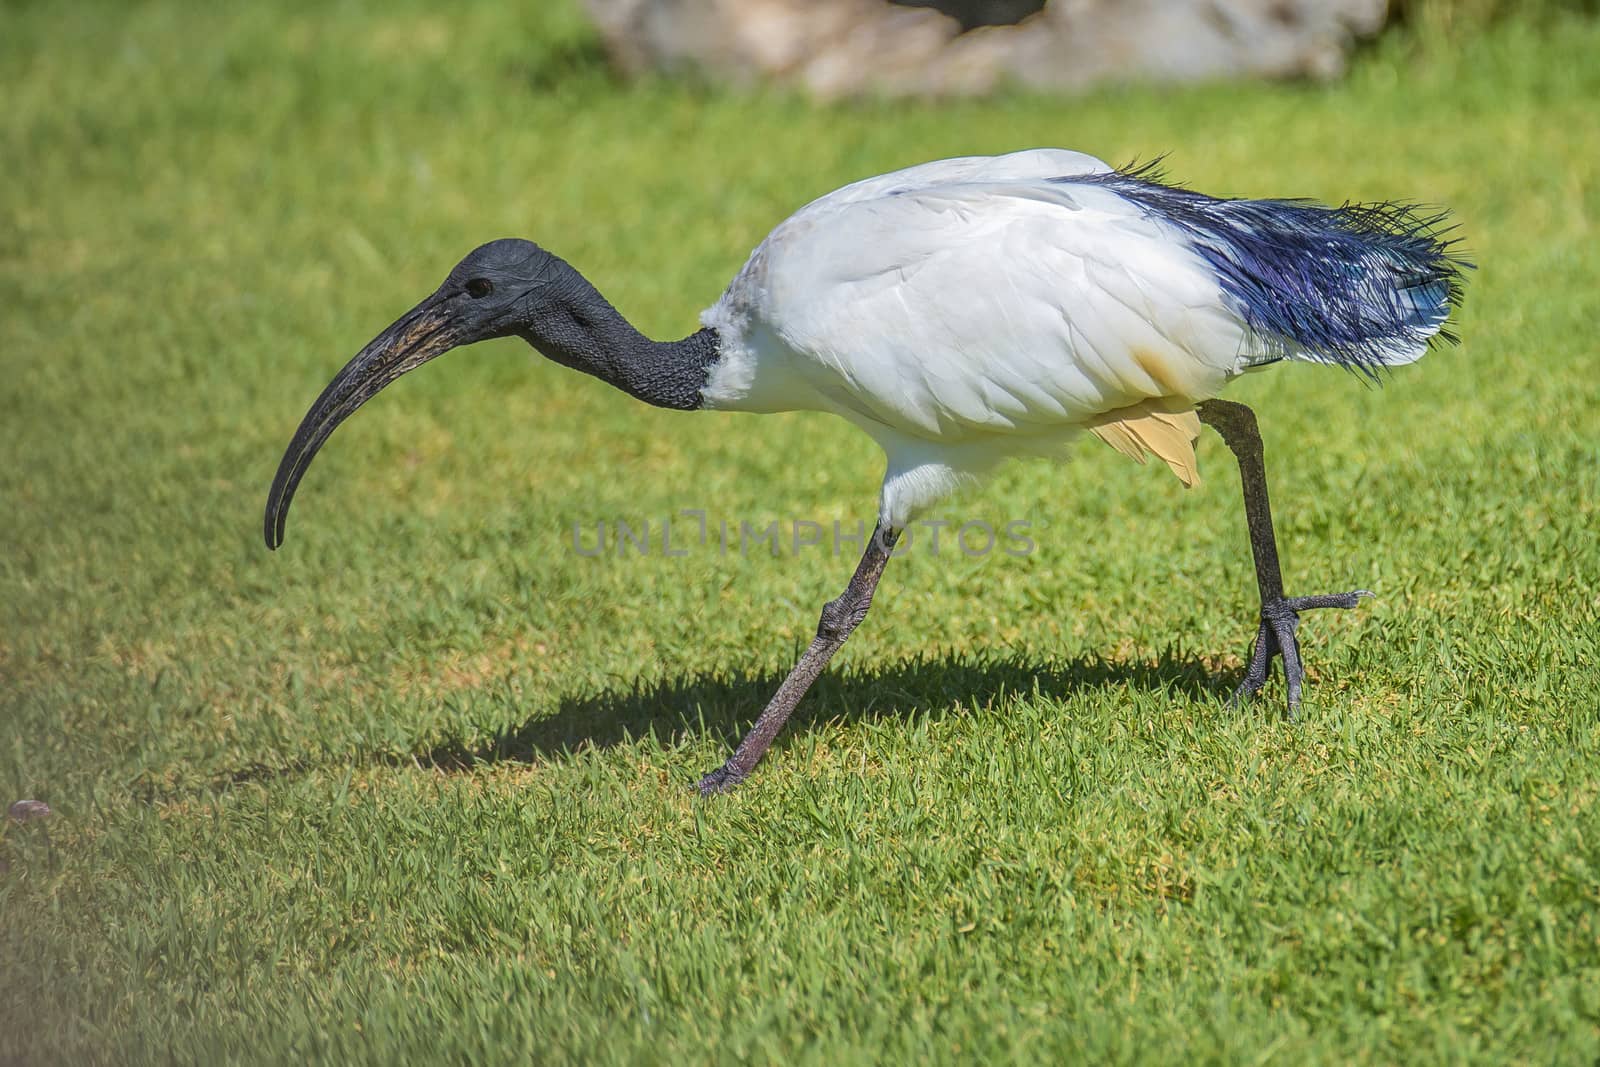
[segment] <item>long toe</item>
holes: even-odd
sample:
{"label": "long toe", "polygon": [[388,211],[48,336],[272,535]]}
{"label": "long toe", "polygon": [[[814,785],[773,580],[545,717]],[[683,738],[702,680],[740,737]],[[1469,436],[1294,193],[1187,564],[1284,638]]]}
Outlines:
{"label": "long toe", "polygon": [[1268,622],[1264,618],[1259,627],[1250,662],[1244,677],[1229,699],[1229,707],[1236,707],[1252,697],[1263,687],[1268,676],[1271,659],[1276,650],[1276,638]]}
{"label": "long toe", "polygon": [[1361,598],[1375,598],[1375,594],[1367,590],[1358,590],[1345,593],[1286,598],[1280,602],[1290,611],[1296,613],[1303,611],[1326,608],[1352,609],[1358,606]]}
{"label": "long toe", "polygon": [[1298,615],[1290,611],[1287,616],[1274,619],[1272,624],[1279,652],[1282,658],[1287,692],[1287,716],[1292,721],[1297,721],[1303,682],[1303,668],[1296,635]]}

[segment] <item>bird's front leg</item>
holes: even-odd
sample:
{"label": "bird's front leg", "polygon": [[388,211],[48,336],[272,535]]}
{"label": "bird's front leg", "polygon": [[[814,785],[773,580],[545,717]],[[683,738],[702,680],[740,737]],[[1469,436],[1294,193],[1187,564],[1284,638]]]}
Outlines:
{"label": "bird's front leg", "polygon": [[697,787],[704,796],[727,791],[748,776],[768,749],[796,706],[868,611],[878,582],[901,532],[879,522],[844,593],[824,606],[815,637],[736,750],[723,766],[702,778]]}
{"label": "bird's front leg", "polygon": [[1319,596],[1285,597],[1270,508],[1264,466],[1263,445],[1253,411],[1241,403],[1211,399],[1197,406],[1200,419],[1219,433],[1238,461],[1243,489],[1244,504],[1262,605],[1260,621],[1250,664],[1231,701],[1236,702],[1257,692],[1265,683],[1273,655],[1281,655],[1284,664],[1289,718],[1295,718],[1300,704],[1304,671],[1296,636],[1300,612],[1322,608],[1355,608],[1361,598],[1374,596],[1365,590]]}

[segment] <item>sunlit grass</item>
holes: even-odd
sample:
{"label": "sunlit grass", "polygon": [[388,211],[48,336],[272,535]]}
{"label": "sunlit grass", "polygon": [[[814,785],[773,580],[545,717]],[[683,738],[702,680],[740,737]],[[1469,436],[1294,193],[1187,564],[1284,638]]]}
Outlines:
{"label": "sunlit grass", "polygon": [[[1586,21],[1502,22],[1490,36],[1376,45],[1344,84],[812,108],[790,97],[611,82],[567,5],[291,5],[211,10],[167,4],[10,6],[0,38],[0,303],[0,800],[46,799],[51,821],[0,829],[0,1061],[856,1060],[1593,1060],[1600,1051],[1600,895],[1595,802],[1600,756],[1600,376],[1596,372],[1600,29]],[[651,411],[504,341],[451,356],[397,385],[341,431],[311,471],[278,554],[260,545],[260,509],[275,464],[305,406],[342,362],[483,238],[528,235],[577,264],[645,330],[681,336],[773,223],[843,181],[929,158],[1042,144],[1073,146],[1119,161],[1166,153],[1173,175],[1221,194],[1419,199],[1451,206],[1473,259],[1463,339],[1377,389],[1315,367],[1278,367],[1233,392],[1261,410],[1290,592],[1375,588],[1377,603],[1303,627],[1313,677],[1304,723],[1220,704],[1251,634],[1254,589],[1232,461],[1208,439],[1197,491],[1088,441],[1068,466],[1020,465],[946,517],[1030,521],[1036,552],[896,560],[870,617],[751,783],[710,804],[689,791],[746,727],[852,566],[826,552],[585,558],[571,550],[573,523],[656,520],[689,507],[735,522],[871,520],[882,460],[856,431],[824,417],[680,415]]]}

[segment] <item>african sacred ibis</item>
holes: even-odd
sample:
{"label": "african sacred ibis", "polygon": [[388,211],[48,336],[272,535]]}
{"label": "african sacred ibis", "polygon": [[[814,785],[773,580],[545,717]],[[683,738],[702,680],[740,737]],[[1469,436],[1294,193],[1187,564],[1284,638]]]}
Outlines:
{"label": "african sacred ibis", "polygon": [[1303,673],[1295,633],[1300,611],[1353,606],[1365,592],[1285,597],[1271,523],[1259,432],[1249,408],[1216,398],[1229,380],[1282,359],[1340,366],[1367,375],[1421,358],[1459,301],[1463,267],[1434,218],[1391,203],[1330,208],[1301,201],[1218,199],[1167,184],[1151,168],[1115,169],[1081,152],[1041,149],[998,156],[941,160],[857,182],[816,200],[783,222],[761,243],[693,335],[662,343],[643,337],[571,265],[529,241],[502,238],[471,251],[434,292],[373,340],[335,377],[306,414],[277,471],[264,516],[267,546],[281,544],[288,505],[313,456],[342,420],[394,379],[457,346],[515,334],[559,364],[593,375],[654,406],[681,410],[824,411],[849,419],[875,440],[888,457],[875,530],[845,591],[823,607],[816,636],[733,755],[698,784],[705,794],[727,789],[750,774],[800,699],[864,616],[896,540],[917,513],[1014,456],[1056,456],[1084,430],[1136,459],[1155,454],[1187,485],[1196,479],[1194,445],[1203,422],[1217,429],[1238,460],[1262,606],[1254,651],[1236,697],[1258,691],[1274,655],[1282,655],[1290,715],[1299,703]]}

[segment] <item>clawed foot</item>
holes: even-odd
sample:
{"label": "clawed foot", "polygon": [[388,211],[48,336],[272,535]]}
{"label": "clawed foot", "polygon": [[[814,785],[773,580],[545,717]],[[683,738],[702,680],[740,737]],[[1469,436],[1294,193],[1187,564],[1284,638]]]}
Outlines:
{"label": "clawed foot", "polygon": [[1297,718],[1304,672],[1296,635],[1300,612],[1320,608],[1355,608],[1361,598],[1375,596],[1371,591],[1359,590],[1348,593],[1314,596],[1279,598],[1262,604],[1260,623],[1250,664],[1243,680],[1230,699],[1230,705],[1235,705],[1259,691],[1265,683],[1273,655],[1282,655],[1286,680],[1288,716],[1292,720]]}
{"label": "clawed foot", "polygon": [[710,796],[730,791],[745,779],[746,774],[730,767],[727,763],[703,777],[697,784],[697,789],[702,796]]}

